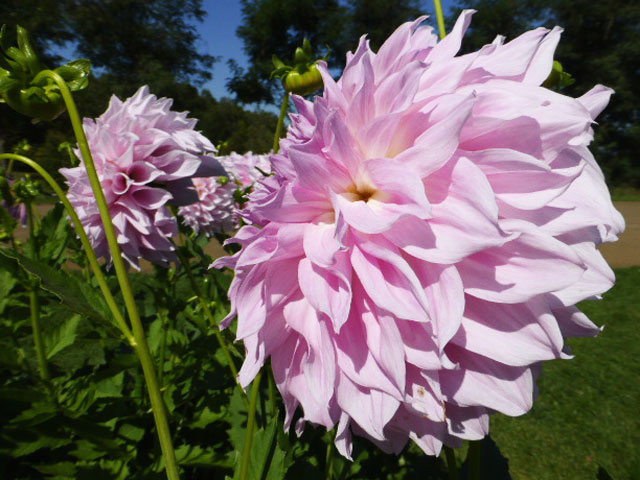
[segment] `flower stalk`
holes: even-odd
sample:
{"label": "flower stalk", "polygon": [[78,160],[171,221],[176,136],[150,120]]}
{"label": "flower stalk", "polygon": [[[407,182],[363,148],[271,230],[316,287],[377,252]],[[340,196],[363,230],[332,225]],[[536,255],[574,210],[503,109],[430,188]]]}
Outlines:
{"label": "flower stalk", "polygon": [[278,121],[274,137],[273,152],[274,154],[278,154],[280,139],[284,125],[284,121],[288,108],[289,97],[290,95],[288,91],[285,92],[282,105]]}
{"label": "flower stalk", "polygon": [[443,39],[446,37],[446,32],[443,12],[441,0],[434,0],[434,3],[436,14],[438,26],[440,38]]}
{"label": "flower stalk", "polygon": [[42,167],[38,163],[27,157],[21,155],[9,153],[0,154],[0,159],[9,159],[10,162],[18,161],[29,166],[37,172],[49,184],[65,207],[71,219],[82,245],[92,270],[97,280],[99,287],[116,322],[129,344],[134,348],[136,343],[132,333],[127,324],[109,288],[103,273],[98,262],[95,252],[88,237],[76,212],[64,191],[51,175]]}
{"label": "flower stalk", "polygon": [[449,480],[459,480],[459,474],[455,456],[455,454],[452,448],[445,445],[443,449],[445,454],[448,472]]}
{"label": "flower stalk", "polygon": [[135,341],[135,350],[141,363],[150,399],[165,464],[166,473],[169,480],[179,480],[179,474],[168,423],[166,411],[156,373],[152,356],[149,349],[141,319],[135,301],[124,261],[121,252],[107,202],[95,167],[86,136],[84,132],[79,114],[71,93],[62,77],[54,71],[48,70],[43,70],[37,76],[49,77],[57,84],[65,102],[84,162],[91,185],[94,192],[118,280],[129,316]]}
{"label": "flower stalk", "polygon": [[244,447],[242,454],[242,462],[239,480],[246,480],[248,472],[251,454],[251,449],[255,425],[256,408],[259,395],[259,388],[262,375],[262,370],[256,376],[253,383],[249,408]]}

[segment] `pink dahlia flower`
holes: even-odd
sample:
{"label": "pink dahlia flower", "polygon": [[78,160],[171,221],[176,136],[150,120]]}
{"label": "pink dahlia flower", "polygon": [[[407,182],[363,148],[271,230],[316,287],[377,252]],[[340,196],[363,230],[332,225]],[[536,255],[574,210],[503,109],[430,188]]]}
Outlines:
{"label": "pink dahlia flower", "polygon": [[223,180],[219,177],[197,178],[193,180],[199,198],[198,202],[180,208],[179,214],[187,225],[191,227],[196,233],[204,232],[208,237],[218,233],[228,233],[236,230],[239,226],[238,210],[239,206],[234,198],[234,194],[237,189],[246,189],[250,187],[260,178],[264,178],[264,174],[270,172],[270,163],[267,155],[256,155],[249,152],[243,155],[233,152],[229,155],[216,157],[227,173]]}
{"label": "pink dahlia flower", "polygon": [[287,427],[299,405],[304,412],[295,429],[301,431],[306,421],[337,429],[336,444],[341,454],[350,457],[352,433],[367,437],[386,451],[399,452],[410,438],[429,454],[438,454],[443,443],[455,446],[463,439],[478,440],[489,432],[489,414],[498,411],[514,417],[530,410],[535,394],[535,379],[543,360],[571,357],[563,344],[566,336],[595,336],[600,330],[573,304],[599,296],[613,285],[614,275],[596,248],[601,242],[614,241],[625,225],[612,204],[601,171],[586,146],[592,139],[594,119],[607,103],[612,90],[598,85],[577,100],[540,87],[550,72],[561,29],[535,29],[504,45],[501,37],[474,53],[456,56],[473,11],[463,11],[452,32],[439,43],[431,28],[419,26],[425,18],[400,26],[375,54],[364,37],[354,55],[349,53],[343,75],[336,83],[322,65],[325,93],[311,102],[295,97],[297,109],[279,155],[271,157],[275,173],[253,196],[251,218],[257,225],[244,226],[233,240],[243,247],[237,255],[218,260],[215,266],[236,269],[230,292],[232,310],[224,325],[237,315],[237,338],[244,341],[247,356],[238,379],[247,386],[269,356],[285,404]]}
{"label": "pink dahlia flower", "polygon": [[[217,151],[209,140],[193,129],[198,120],[187,118],[187,114],[171,111],[172,100],[151,95],[146,85],[124,102],[112,95],[109,107],[103,115],[95,120],[85,118],[84,127],[101,184],[105,193],[123,256],[137,269],[139,257],[162,265],[174,259],[174,246],[171,239],[177,232],[177,224],[166,204],[183,205],[199,200],[191,178],[195,176],[223,175],[224,170],[211,154]],[[97,255],[109,259],[110,255],[97,205],[84,165],[78,167],[61,169],[69,185],[69,199],[78,213]]]}

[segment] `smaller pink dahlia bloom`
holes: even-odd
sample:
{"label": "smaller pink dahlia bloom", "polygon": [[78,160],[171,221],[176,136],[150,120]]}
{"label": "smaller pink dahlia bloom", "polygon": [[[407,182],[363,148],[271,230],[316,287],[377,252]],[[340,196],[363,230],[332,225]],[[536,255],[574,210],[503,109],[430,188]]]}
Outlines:
{"label": "smaller pink dahlia bloom", "polygon": [[199,178],[193,179],[200,201],[180,208],[179,215],[183,218],[185,223],[197,233],[204,232],[208,237],[218,233],[230,233],[239,227],[238,205],[235,200],[234,193],[237,189],[246,190],[270,171],[270,163],[267,155],[256,155],[251,152],[241,155],[232,151],[231,155],[215,157],[226,170],[228,182],[224,183],[220,182],[220,177]]}
{"label": "smaller pink dahlia bloom", "polygon": [[543,361],[571,357],[564,344],[565,337],[597,335],[600,329],[574,306],[584,299],[597,298],[612,286],[615,276],[598,250],[599,244],[616,240],[625,223],[613,205],[601,171],[588,149],[596,116],[605,108],[612,90],[600,85],[576,99],[540,87],[550,72],[561,29],[535,29],[505,44],[501,36],[475,53],[457,55],[473,11],[463,11],[451,33],[441,42],[430,28],[420,26],[424,18],[400,26],[375,53],[364,36],[336,82],[321,63],[325,89],[313,102],[293,96],[297,110],[279,154],[271,157],[274,175],[265,179],[252,195],[246,224],[232,240],[243,247],[236,255],[218,260],[213,266],[234,268],[235,276],[229,292],[233,307],[223,326],[237,316],[237,339],[243,340],[247,354],[238,379],[246,387],[269,358],[285,406],[287,427],[299,406],[303,413],[295,428],[300,433],[307,422],[336,429],[336,446],[344,456],[351,456],[352,434],[365,436],[387,452],[399,452],[411,438],[428,454],[439,454],[443,444],[457,446],[462,439],[477,440],[488,434],[490,414],[522,415],[533,406],[536,379]]}
{"label": "smaller pink dahlia bloom", "polygon": [[[166,204],[185,205],[198,200],[191,178],[225,174],[224,170],[211,154],[217,151],[209,140],[194,129],[198,120],[187,118],[187,112],[175,112],[171,110],[172,100],[151,95],[147,86],[143,86],[130,98],[123,102],[113,95],[107,111],[97,119],[84,119],[84,127],[101,184],[105,194],[123,255],[131,265],[138,269],[139,257],[163,265],[174,258],[175,247],[170,239],[177,234],[177,224]],[[69,185],[68,195],[82,222],[97,255],[111,259],[101,219],[84,165],[61,169]],[[76,151],[77,156],[82,159],[80,152]]]}
{"label": "smaller pink dahlia bloom", "polygon": [[190,205],[181,207],[178,212],[185,224],[192,228],[197,233],[203,233],[209,237],[219,233],[232,232],[237,228],[237,218],[236,214],[237,206],[233,195],[237,188],[232,179],[223,184],[219,182],[220,177],[210,177],[206,178],[197,178],[193,179],[199,201]]}

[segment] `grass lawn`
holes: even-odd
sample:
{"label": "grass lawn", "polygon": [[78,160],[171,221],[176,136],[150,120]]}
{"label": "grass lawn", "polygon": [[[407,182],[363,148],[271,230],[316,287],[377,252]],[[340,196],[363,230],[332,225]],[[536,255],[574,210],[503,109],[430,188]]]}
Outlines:
{"label": "grass lawn", "polygon": [[626,480],[630,478],[631,465],[640,458],[640,266],[617,270],[617,285],[599,302],[584,302],[580,307],[597,325],[607,325],[599,338],[573,339],[569,341],[575,356],[572,360],[546,362],[543,375],[539,381],[540,395],[532,411],[521,418],[510,418],[500,414],[492,417],[491,433],[502,452],[509,460],[510,469],[514,480],[529,479],[544,480],[595,479],[598,465],[602,466],[617,480]]}

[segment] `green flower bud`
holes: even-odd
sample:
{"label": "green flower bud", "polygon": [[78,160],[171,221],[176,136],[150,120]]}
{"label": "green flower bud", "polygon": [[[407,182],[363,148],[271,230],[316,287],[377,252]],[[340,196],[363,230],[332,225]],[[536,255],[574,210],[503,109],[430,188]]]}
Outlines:
{"label": "green flower bud", "polygon": [[[280,78],[286,91],[298,95],[310,95],[323,87],[323,82],[322,77],[318,68],[318,60],[313,61],[313,53],[310,42],[305,37],[302,47],[297,47],[295,53],[293,66],[287,65],[274,55],[272,59],[275,68],[271,76],[276,78]],[[328,54],[322,60],[326,60]]]}
{"label": "green flower bud", "polygon": [[[43,68],[31,45],[27,31],[21,27],[16,26],[18,47],[10,45],[9,37],[7,28],[4,24],[0,32],[0,99],[12,108],[20,113],[38,120],[53,120],[65,110],[65,104],[59,88],[51,77],[41,74]],[[90,64],[88,60],[76,60],[55,70],[63,79],[71,91],[78,91],[87,87]]]}

